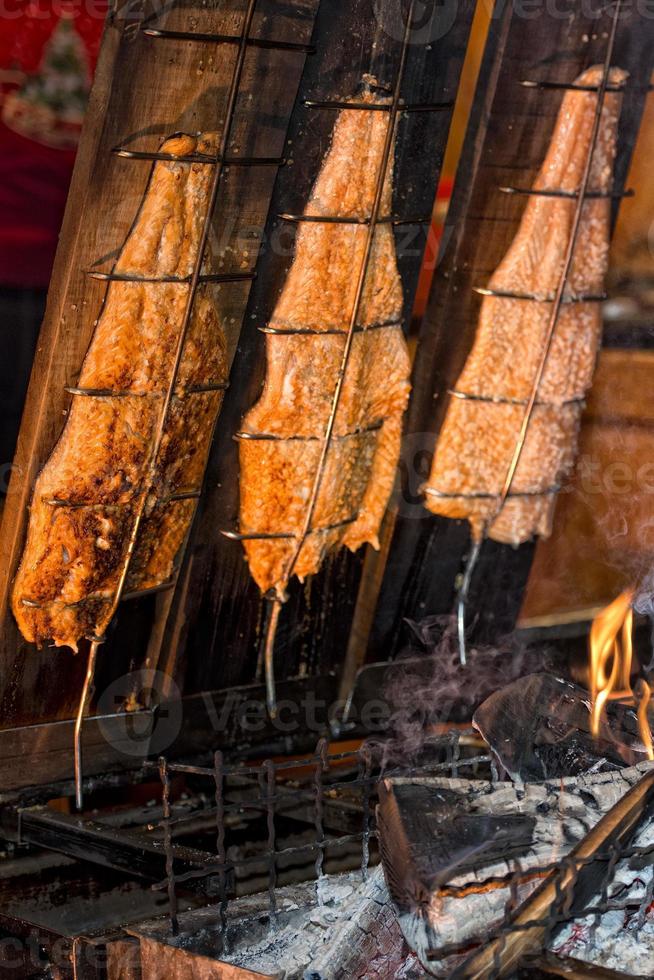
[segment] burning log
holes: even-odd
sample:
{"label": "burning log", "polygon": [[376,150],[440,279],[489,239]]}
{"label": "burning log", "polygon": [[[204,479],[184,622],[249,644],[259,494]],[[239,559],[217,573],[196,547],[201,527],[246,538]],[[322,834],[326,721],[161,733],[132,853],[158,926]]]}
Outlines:
{"label": "burning log", "polygon": [[648,749],[642,738],[641,720],[637,712],[616,701],[606,701],[602,723],[596,736],[593,731],[593,714],[591,696],[582,688],[549,674],[534,674],[515,681],[489,697],[474,714],[473,723],[486,741],[502,767],[514,781],[533,781],[636,765],[648,758]]}
{"label": "burning log", "polygon": [[[470,950],[497,930],[505,920],[507,911],[528,899],[575,846],[580,845],[617,803],[634,816],[648,812],[654,775],[647,763],[635,767],[519,786],[443,778],[386,780],[381,787],[378,820],[383,863],[390,894],[398,911],[399,924],[411,948],[415,950],[424,966],[436,976],[450,976]],[[638,806],[628,803],[630,788],[640,785]],[[600,835],[592,838],[598,848],[603,839]],[[617,833],[623,826],[613,821]],[[428,953],[439,959],[428,960]]]}
{"label": "burning log", "polygon": [[564,909],[570,911],[573,904],[583,911],[596,889],[601,886],[602,876],[611,865],[611,856],[630,843],[638,826],[644,818],[650,815],[654,805],[654,770],[650,770],[601,818],[597,824],[573,850],[568,860],[562,861],[502,927],[500,934],[467,959],[452,975],[459,980],[484,980],[490,975],[501,977],[508,975],[528,953],[540,949],[551,936]]}

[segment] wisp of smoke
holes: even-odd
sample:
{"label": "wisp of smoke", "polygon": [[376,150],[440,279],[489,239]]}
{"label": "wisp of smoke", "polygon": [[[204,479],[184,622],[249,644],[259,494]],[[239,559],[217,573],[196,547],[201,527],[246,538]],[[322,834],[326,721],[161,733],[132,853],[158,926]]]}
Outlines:
{"label": "wisp of smoke", "polygon": [[455,620],[448,616],[433,616],[418,622],[407,621],[415,640],[414,645],[397,659],[387,674],[384,695],[392,709],[390,728],[393,738],[385,742],[383,754],[386,764],[409,763],[420,755],[429,737],[435,733],[436,726],[469,722],[475,709],[492,693],[520,677],[533,672],[552,669],[554,655],[542,649],[529,649],[513,635],[496,647],[473,647],[468,652],[468,661],[465,666],[460,663]]}

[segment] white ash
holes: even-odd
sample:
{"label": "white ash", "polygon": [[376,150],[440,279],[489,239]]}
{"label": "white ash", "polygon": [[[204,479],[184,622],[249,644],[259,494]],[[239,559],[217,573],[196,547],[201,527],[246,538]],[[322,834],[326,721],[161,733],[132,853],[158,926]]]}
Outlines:
{"label": "white ash", "polygon": [[[601,915],[595,914],[568,923],[550,945],[551,950],[559,954],[573,957],[589,964],[636,977],[654,977],[654,899],[652,893],[654,874],[651,857],[644,860],[650,865],[639,869],[629,868],[629,858],[617,863],[607,894],[609,901],[614,900],[615,904],[629,902],[630,907],[626,909],[613,909]],[[637,848],[654,847],[654,819],[650,819],[634,838],[633,846]],[[597,894],[590,900],[589,907],[600,907],[604,902],[603,896]]]}
{"label": "white ash", "polygon": [[358,980],[410,980],[411,974],[397,972],[407,967],[403,941],[387,891],[381,867],[371,869],[365,883],[359,872],[323,876],[316,885],[317,904],[303,908],[292,902],[280,903],[280,912],[297,912],[282,929],[272,929],[257,942],[221,957],[225,961],[262,974],[284,975],[285,980]]}

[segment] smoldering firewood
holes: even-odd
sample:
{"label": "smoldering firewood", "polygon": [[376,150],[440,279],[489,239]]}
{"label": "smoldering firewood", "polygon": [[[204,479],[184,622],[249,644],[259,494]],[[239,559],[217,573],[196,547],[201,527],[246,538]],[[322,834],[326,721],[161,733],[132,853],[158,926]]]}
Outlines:
{"label": "smoldering firewood", "polygon": [[556,923],[565,909],[566,918],[586,909],[596,889],[600,889],[611,870],[611,855],[630,846],[640,824],[651,817],[654,801],[654,769],[650,768],[610,810],[604,814],[594,827],[572,850],[567,860],[562,861],[509,917],[497,935],[464,960],[452,976],[459,980],[484,980],[491,975],[498,978],[509,976],[527,954],[540,950],[556,931]]}
{"label": "smoldering firewood", "polygon": [[405,960],[404,943],[389,896],[382,868],[378,866],[370,871],[368,878],[358,891],[355,901],[349,903],[343,923],[315,958],[304,974],[304,980],[368,980],[393,978]]}
{"label": "smoldering firewood", "polygon": [[[491,935],[504,919],[508,909],[527,899],[552,869],[640,779],[648,769],[647,763],[630,768],[517,786],[510,783],[492,784],[486,782],[441,778],[385,780],[381,791],[378,818],[382,859],[387,882],[404,936],[427,970],[437,976],[449,976],[470,948]],[[428,950],[439,952],[442,959],[427,961]],[[487,841],[480,840],[482,826],[490,833]]]}
{"label": "smoldering firewood", "polygon": [[197,980],[237,980],[242,977],[299,980],[381,980],[410,980],[404,969],[406,947],[388,893],[382,868],[371,868],[365,882],[359,872],[323,876],[320,880],[276,888],[277,907],[274,915],[270,913],[268,892],[243,896],[230,903],[227,912],[227,932],[224,938],[220,906],[214,905],[179,913],[179,936],[170,936],[168,921],[160,918],[143,923],[131,931],[140,939],[144,971],[143,980],[158,980],[181,977]]}
{"label": "smoldering firewood", "polygon": [[599,739],[593,736],[590,729],[591,711],[590,694],[582,688],[550,674],[539,673],[518,679],[490,696],[473,715],[473,724],[482,735],[503,768],[514,781],[532,781],[633,766],[647,759],[646,749],[640,737],[636,712],[616,702],[609,702]]}

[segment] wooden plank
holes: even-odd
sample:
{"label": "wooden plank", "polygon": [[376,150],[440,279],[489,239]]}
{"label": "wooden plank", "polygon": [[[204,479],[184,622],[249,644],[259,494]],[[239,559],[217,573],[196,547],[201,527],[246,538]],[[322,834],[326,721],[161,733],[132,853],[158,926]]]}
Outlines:
{"label": "wooden plank", "polygon": [[[156,710],[99,714],[87,720],[83,728],[84,776],[112,773],[136,773],[150,755],[164,752],[171,759],[210,754],[217,749],[243,752],[256,746],[268,746],[271,753],[285,751],[290,737],[312,751],[319,736],[328,730],[328,714],[338,692],[334,677],[280,682],[279,688],[280,715],[273,725],[262,710],[265,696],[262,685],[250,685],[219,692],[204,692],[179,700],[179,695],[160,702]],[[18,793],[38,793],[38,787],[51,787],[50,796],[69,794],[73,770],[73,741],[74,719],[0,730],[0,798],[10,799]]]}
{"label": "wooden plank", "polygon": [[538,543],[517,626],[525,629],[584,621],[636,581],[654,560],[654,537],[651,526],[651,507],[654,473],[651,450],[654,425],[654,401],[651,382],[654,370],[654,351],[603,349],[585,411],[583,415],[576,467],[557,503],[552,537]]}
{"label": "wooden plank", "polygon": [[[11,582],[22,551],[32,484],[62,428],[70,400],[62,386],[75,380],[104,296],[104,285],[88,277],[84,272],[99,261],[105,270],[124,239],[140,202],[150,170],[148,162],[121,159],[111,149],[127,142],[133,149],[156,149],[165,136],[178,130],[218,131],[236,56],[236,46],[148,39],[138,28],[149,4],[124,0],[108,23],[68,202],[45,317],[29,389],[0,536],[0,716],[5,724],[19,725],[70,716],[78,699],[85,665],[68,651],[35,650],[21,639],[8,607]],[[250,48],[246,58],[230,153],[278,158],[283,152],[287,123],[305,57],[301,54]],[[256,261],[257,241],[251,230],[262,226],[267,213],[276,170],[272,167],[228,168],[218,202],[211,249],[219,272],[252,270]],[[145,654],[155,603],[141,599],[121,609],[117,625],[102,653],[98,675],[99,690]],[[269,0],[259,0],[252,33],[264,37],[307,42],[318,0],[287,0],[281,5]],[[241,0],[200,4],[180,0],[168,5],[163,25],[238,34],[244,8]],[[233,354],[250,284],[237,283],[218,287]]]}
{"label": "wooden plank", "polygon": [[[497,188],[505,183],[529,187],[544,157],[562,95],[560,91],[526,88],[519,84],[522,79],[572,82],[585,67],[603,61],[610,15],[567,0],[553,7],[537,3],[527,16],[521,4],[498,4],[495,10],[446,227],[441,255],[419,341],[402,465],[405,484],[400,496],[398,517],[369,646],[370,659],[391,656],[406,643],[403,620],[453,612],[456,584],[470,540],[467,524],[429,515],[421,505],[417,489],[428,473],[436,437],[447,407],[447,392],[460,373],[474,339],[481,300],[472,287],[485,285],[515,235],[525,199],[500,193]],[[472,642],[496,642],[513,628],[533,554],[533,543],[516,549],[489,541],[484,545],[471,588],[469,606]],[[623,101],[616,166],[616,189],[623,188],[653,64],[654,21],[630,6],[620,18],[614,63],[630,71],[631,79]]]}
{"label": "wooden plank", "polygon": [[[277,220],[278,213],[302,211],[324,155],[334,121],[334,111],[307,109],[304,99],[328,100],[356,94],[364,73],[373,74],[382,84],[392,83],[398,64],[401,33],[385,6],[366,0],[322,0],[314,34],[317,53],[307,61],[289,131],[289,164],[278,175],[261,258],[232,375],[209,468],[208,490],[202,504],[194,538],[188,553],[188,598],[171,619],[171,629],[186,647],[187,689],[220,688],[249,681],[255,674],[266,609],[255,584],[251,581],[241,545],[217,536],[218,528],[234,528],[238,521],[238,454],[232,436],[245,412],[258,398],[265,367],[263,339],[257,328],[269,319],[292,257],[293,229]],[[304,586],[295,581],[280,621],[276,657],[278,677],[311,676],[341,669],[360,580],[363,552],[353,556],[342,551],[327,560],[322,571]],[[395,163],[394,213],[405,216],[430,214],[452,112],[406,114],[401,121]],[[474,4],[466,0],[458,5],[455,23],[436,20],[430,33],[418,30],[410,47],[404,96],[407,102],[452,101],[456,92]],[[398,229],[396,242],[405,291],[405,318],[408,323],[425,243],[417,229]]]}

